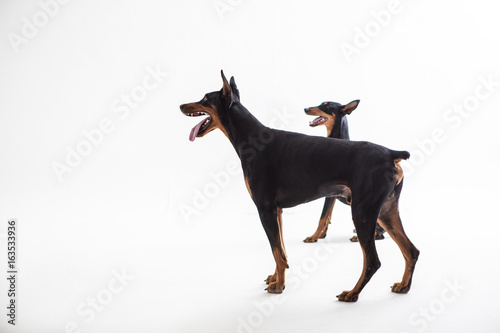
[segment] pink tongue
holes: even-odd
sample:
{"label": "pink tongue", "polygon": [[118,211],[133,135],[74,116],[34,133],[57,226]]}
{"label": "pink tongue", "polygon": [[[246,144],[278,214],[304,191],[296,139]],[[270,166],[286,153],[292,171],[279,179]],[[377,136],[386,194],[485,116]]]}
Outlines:
{"label": "pink tongue", "polygon": [[193,142],[198,134],[200,129],[202,125],[206,120],[210,118],[211,117],[207,117],[198,124],[193,128],[192,128],[191,132],[189,136],[189,140]]}
{"label": "pink tongue", "polygon": [[324,119],[321,117],[319,117],[313,120],[313,124],[316,125]]}

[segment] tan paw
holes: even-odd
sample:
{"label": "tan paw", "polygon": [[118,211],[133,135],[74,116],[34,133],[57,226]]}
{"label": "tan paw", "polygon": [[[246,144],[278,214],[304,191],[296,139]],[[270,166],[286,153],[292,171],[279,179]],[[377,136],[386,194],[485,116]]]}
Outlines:
{"label": "tan paw", "polygon": [[350,302],[356,302],[358,299],[358,295],[360,295],[356,293],[352,293],[352,291],[345,291],[338,295],[337,296],[337,297],[339,301]]}
{"label": "tan paw", "polygon": [[318,237],[310,236],[311,237],[307,237],[304,241],[306,243],[314,243],[318,241]]}
{"label": "tan paw", "polygon": [[411,286],[409,285],[404,285],[401,283],[394,283],[394,284],[391,288],[391,290],[392,292],[405,294],[409,292]]}
{"label": "tan paw", "polygon": [[264,281],[269,285],[271,283],[276,281],[276,274],[272,274],[274,275],[269,275]]}
{"label": "tan paw", "polygon": [[266,287],[267,292],[270,293],[277,294],[281,294],[285,288],[285,286],[284,285],[280,286],[277,282],[271,282],[268,287],[267,289]]}

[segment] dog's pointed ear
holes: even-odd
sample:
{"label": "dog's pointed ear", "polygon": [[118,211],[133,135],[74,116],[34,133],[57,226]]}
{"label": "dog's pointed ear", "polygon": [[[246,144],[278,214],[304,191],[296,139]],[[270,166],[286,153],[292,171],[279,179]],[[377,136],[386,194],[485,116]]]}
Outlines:
{"label": "dog's pointed ear", "polygon": [[240,94],[235,82],[234,76],[232,76],[230,80],[230,86],[233,94],[237,97],[238,101],[240,100]]}
{"label": "dog's pointed ear", "polygon": [[355,100],[343,106],[341,110],[342,110],[343,113],[348,115],[351,114],[352,111],[356,109],[360,101],[361,100]]}
{"label": "dog's pointed ear", "polygon": [[221,75],[223,83],[222,92],[223,92],[223,96],[229,101],[231,100],[231,88],[223,72],[223,70],[221,70]]}

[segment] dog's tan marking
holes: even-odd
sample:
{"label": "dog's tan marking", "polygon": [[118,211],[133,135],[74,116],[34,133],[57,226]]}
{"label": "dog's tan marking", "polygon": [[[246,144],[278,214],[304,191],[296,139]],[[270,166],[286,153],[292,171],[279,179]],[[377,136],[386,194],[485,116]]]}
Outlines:
{"label": "dog's tan marking", "polygon": [[253,198],[253,196],[250,188],[249,181],[249,177],[245,177],[245,184],[248,191],[251,197]]}
{"label": "dog's tan marking", "polygon": [[268,284],[272,283],[270,282],[275,282],[277,278],[277,269],[275,269],[275,273],[273,275],[269,275],[265,281]]}
{"label": "dog's tan marking", "polygon": [[324,222],[325,223],[324,226],[323,232],[321,233],[319,237],[321,238],[325,238],[326,237],[326,233],[328,228],[328,224],[331,223],[331,218],[333,210],[334,204],[335,204],[335,200],[334,200],[328,211],[327,217],[326,218]]}
{"label": "dog's tan marking", "polygon": [[285,285],[285,271],[288,266],[287,261],[284,255],[282,248],[277,248],[273,250],[273,256],[275,260],[276,264],[276,269],[275,273],[271,278],[271,282],[269,283],[268,290],[269,293],[282,293],[284,289]]}
{"label": "dog's tan marking", "polygon": [[383,206],[378,222],[387,232],[396,243],[402,252],[405,262],[405,268],[402,281],[393,285],[392,291],[398,293],[407,293],[411,286],[413,272],[419,255],[419,251],[410,241],[404,231],[399,214],[399,206],[397,200],[388,200]]}
{"label": "dog's tan marking", "polygon": [[202,105],[198,103],[190,103],[185,105],[182,111],[187,114],[198,112],[203,112],[209,114],[211,118],[211,123],[209,126],[199,137],[203,137],[210,132],[216,129],[220,129],[228,139],[228,134],[225,128],[222,124],[219,117],[217,108],[213,105],[207,106]]}
{"label": "dog's tan marking", "polygon": [[399,184],[403,178],[404,174],[403,170],[400,164],[399,163],[403,160],[401,159],[395,159],[394,162],[396,169],[396,176],[397,184]]}
{"label": "dog's tan marking", "polygon": [[269,283],[268,290],[269,293],[282,293],[284,289],[285,283],[285,269],[288,268],[287,257],[283,239],[282,216],[282,208],[278,208],[277,215],[277,219],[279,230],[280,237],[279,242],[280,243],[277,247],[273,249],[273,256],[276,263],[276,267],[274,275],[270,275],[265,282]]}
{"label": "dog's tan marking", "polygon": [[319,238],[325,238],[328,227],[329,222],[330,223],[334,205],[335,204],[335,200],[334,200],[328,209],[326,215],[320,217],[320,218],[317,229],[313,235],[305,239],[304,242],[308,243],[312,243],[317,242]]}
{"label": "dog's tan marking", "polygon": [[309,110],[307,114],[310,115],[321,116],[327,118],[327,121],[319,125],[324,125],[327,129],[327,136],[330,136],[332,130],[335,123],[335,115],[330,115],[326,113],[319,108],[317,107],[312,107],[314,108],[309,108]]}

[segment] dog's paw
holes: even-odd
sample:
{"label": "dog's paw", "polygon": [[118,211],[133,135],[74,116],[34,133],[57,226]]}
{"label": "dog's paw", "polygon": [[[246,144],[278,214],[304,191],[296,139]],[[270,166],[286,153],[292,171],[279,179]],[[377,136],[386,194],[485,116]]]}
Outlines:
{"label": "dog's paw", "polygon": [[285,285],[279,286],[277,282],[271,282],[267,288],[264,290],[267,290],[268,293],[279,294],[281,294],[285,288]]}
{"label": "dog's paw", "polygon": [[318,237],[310,236],[311,237],[307,237],[304,241],[306,243],[314,243],[318,241]]}
{"label": "dog's paw", "polygon": [[270,283],[275,282],[277,278],[276,279],[276,274],[272,274],[274,275],[269,275],[264,281],[269,285]]}
{"label": "dog's paw", "polygon": [[339,301],[350,302],[355,302],[358,300],[358,296],[359,294],[354,293],[351,291],[345,291],[338,295],[337,296],[337,297]]}
{"label": "dog's paw", "polygon": [[404,286],[402,283],[393,283],[395,284],[391,287],[391,291],[395,293],[398,293],[405,294],[409,292],[411,286],[409,285]]}
{"label": "dog's paw", "polygon": [[354,237],[350,238],[350,241],[353,242],[359,242],[358,237],[356,236],[352,236]]}

